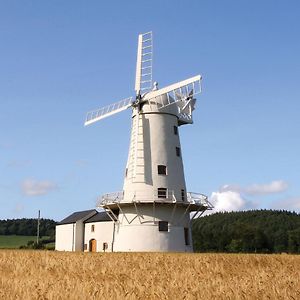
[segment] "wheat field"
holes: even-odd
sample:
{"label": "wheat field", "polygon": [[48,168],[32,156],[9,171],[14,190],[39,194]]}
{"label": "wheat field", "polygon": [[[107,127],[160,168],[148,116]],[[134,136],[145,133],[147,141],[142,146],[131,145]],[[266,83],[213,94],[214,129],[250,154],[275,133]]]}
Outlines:
{"label": "wheat field", "polygon": [[0,250],[0,299],[128,299],[300,299],[300,256],[292,255],[217,254],[135,253],[75,253],[44,251],[16,250]]}

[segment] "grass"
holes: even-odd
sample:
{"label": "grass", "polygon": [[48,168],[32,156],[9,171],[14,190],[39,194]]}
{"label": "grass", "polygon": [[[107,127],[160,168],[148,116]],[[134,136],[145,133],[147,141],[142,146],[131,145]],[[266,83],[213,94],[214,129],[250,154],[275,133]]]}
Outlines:
{"label": "grass", "polygon": [[8,235],[0,235],[0,248],[8,248],[12,249],[14,248],[18,248],[23,245],[26,245],[28,241],[32,240],[35,241],[36,241],[36,236],[26,236]]}
{"label": "grass", "polygon": [[[29,236],[11,235],[0,235],[0,249],[15,249],[21,247],[19,246],[27,245],[27,242],[30,241],[36,241],[36,236]],[[42,237],[45,238],[49,238],[47,237]]]}
{"label": "grass", "polygon": [[0,250],[0,299],[145,299],[300,299],[300,256],[294,255],[221,254],[129,253],[73,253],[48,251]]}

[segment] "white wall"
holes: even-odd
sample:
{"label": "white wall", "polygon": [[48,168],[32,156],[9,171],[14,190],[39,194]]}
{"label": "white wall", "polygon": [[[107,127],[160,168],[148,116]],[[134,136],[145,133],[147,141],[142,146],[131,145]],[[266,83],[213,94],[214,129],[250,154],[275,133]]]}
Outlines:
{"label": "white wall", "polygon": [[[97,252],[103,252],[103,243],[107,243],[108,245],[107,252],[111,252],[112,250],[113,233],[114,227],[114,222],[110,221],[106,222],[101,222],[85,223],[85,231],[84,244],[86,244],[88,248],[84,251],[89,251],[89,242],[91,239],[95,239],[97,243]],[[91,228],[93,224],[94,226],[94,232],[91,232]]]}
{"label": "white wall", "polygon": [[[182,202],[181,190],[186,190],[182,157],[182,150],[179,158],[176,154],[176,147],[181,148],[180,144],[179,127],[177,136],[174,133],[174,126],[178,126],[178,119],[176,114],[172,114],[172,106],[168,114],[156,113],[147,113],[136,115],[136,111],[133,112],[131,139],[127,164],[127,175],[124,179],[124,202],[132,201],[135,192],[139,192],[145,199],[153,199],[153,195],[157,193],[157,188],[165,187],[169,191],[173,191],[178,202]],[[158,175],[157,168],[158,165],[165,165],[167,168],[167,175]],[[136,123],[139,118],[139,129],[137,137],[139,142],[135,143],[136,131]],[[134,178],[134,174],[135,164],[138,176]],[[144,105],[144,110],[147,109],[147,105]],[[134,159],[137,154],[137,160]]]}
{"label": "white wall", "polygon": [[[138,210],[131,206],[123,207],[119,215],[120,224],[116,225],[114,251],[132,251],[183,252],[193,252],[191,234],[189,226],[189,213],[184,214],[186,207],[176,207],[174,210],[174,205],[156,205],[154,211],[152,205],[143,205],[137,205]],[[159,231],[158,224],[159,221],[169,221],[169,231]],[[190,245],[186,245],[185,241],[184,228],[189,228]]]}
{"label": "white wall", "polygon": [[74,251],[75,249],[75,229],[76,225],[74,223],[72,224],[56,225],[56,231],[55,246],[55,250],[60,251]]}

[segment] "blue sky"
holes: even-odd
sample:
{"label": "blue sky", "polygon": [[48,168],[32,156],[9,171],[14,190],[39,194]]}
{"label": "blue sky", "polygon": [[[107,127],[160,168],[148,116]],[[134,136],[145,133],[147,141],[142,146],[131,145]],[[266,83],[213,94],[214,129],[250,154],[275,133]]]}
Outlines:
{"label": "blue sky", "polygon": [[299,116],[300,108],[300,5],[298,1],[229,1],[0,1],[0,197],[0,219],[26,217],[35,217],[39,208],[43,217],[59,220],[74,211],[93,208],[97,197],[103,193],[121,190],[129,143],[130,115],[129,110],[84,129],[83,125],[85,112],[134,95],[134,84],[137,38],[138,33],[152,30],[154,35],[154,77],[160,87],[199,74],[203,75],[203,92],[198,98],[193,125],[183,126],[180,131],[188,190],[207,194],[218,210],[262,208],[276,208],[300,211],[300,120]]}

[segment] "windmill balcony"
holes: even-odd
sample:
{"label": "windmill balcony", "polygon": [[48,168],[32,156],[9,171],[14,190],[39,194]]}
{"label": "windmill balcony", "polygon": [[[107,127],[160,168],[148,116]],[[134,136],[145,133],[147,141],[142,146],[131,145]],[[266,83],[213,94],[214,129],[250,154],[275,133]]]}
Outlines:
{"label": "windmill balcony", "polygon": [[141,191],[137,191],[133,192],[131,200],[124,200],[124,191],[109,193],[105,194],[98,198],[97,207],[105,208],[106,207],[114,207],[123,204],[127,205],[132,203],[133,204],[148,204],[152,203],[173,204],[185,206],[189,206],[191,210],[211,210],[213,207],[209,201],[207,196],[199,193],[187,192],[186,199],[182,200],[183,199],[177,200],[173,191],[168,190],[164,194],[160,192],[156,192],[149,196],[149,193],[144,193]]}

